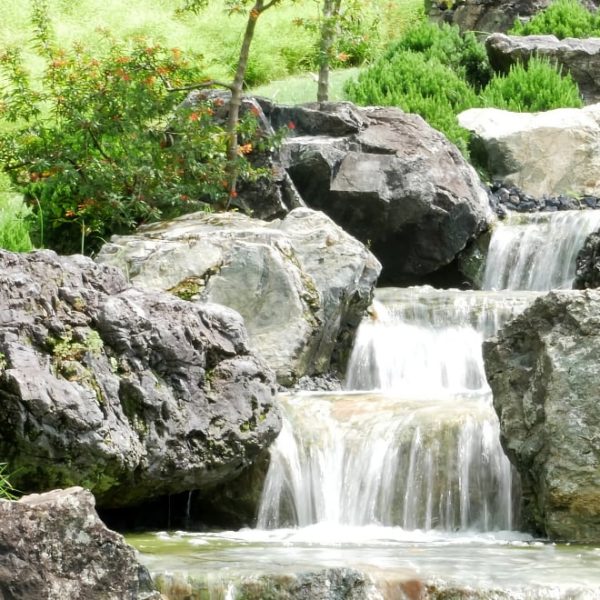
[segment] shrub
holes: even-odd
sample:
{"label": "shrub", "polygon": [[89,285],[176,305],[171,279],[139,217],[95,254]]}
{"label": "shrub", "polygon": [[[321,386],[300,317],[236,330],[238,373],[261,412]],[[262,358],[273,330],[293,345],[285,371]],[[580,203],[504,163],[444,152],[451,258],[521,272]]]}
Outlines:
{"label": "shrub", "polygon": [[[0,463],[0,499],[7,500],[17,500],[17,492],[11,484],[9,478],[7,471],[7,465],[4,463]],[[3,360],[0,354],[0,361]]]}
{"label": "shrub", "polygon": [[427,58],[426,54],[421,54],[413,51],[397,49],[393,54],[388,53],[360,75],[357,80],[348,82],[345,89],[349,99],[359,104],[367,105],[371,104],[397,106],[408,112],[414,112],[421,115],[430,125],[445,133],[447,137],[465,152],[469,134],[458,125],[456,115],[463,110],[478,105],[477,95],[467,82],[449,67],[444,65],[436,58]]}
{"label": "shrub", "polygon": [[456,74],[465,79],[472,86],[478,90],[485,86],[492,76],[492,71],[484,45],[480,43],[472,32],[461,34],[458,27],[445,24],[440,26],[434,23],[424,21],[409,29],[400,41],[391,46],[385,54],[385,59],[389,60],[399,51],[407,50],[423,54],[428,59],[432,58],[436,59],[442,64],[452,69]]}
{"label": "shrub", "polygon": [[527,22],[516,21],[510,33],[516,35],[530,35],[551,34],[561,39],[568,37],[582,38],[600,36],[600,16],[596,13],[592,13],[577,0],[555,0],[549,7],[534,16]]}
{"label": "shrub", "polygon": [[569,74],[563,76],[559,70],[546,59],[538,58],[531,58],[527,65],[520,64],[512,65],[507,75],[495,75],[481,95],[483,106],[495,107],[518,112],[530,112],[543,111],[563,107],[582,107],[582,103],[578,87]]}
{"label": "shrub", "polygon": [[[212,117],[214,105],[205,101],[186,108],[181,106],[187,84],[203,79],[199,66],[186,61],[178,49],[168,49],[139,38],[126,45],[104,35],[103,44],[92,51],[80,44],[65,50],[54,43],[41,3],[34,3],[35,45],[45,65],[40,87],[31,85],[18,49],[9,49],[0,56],[0,71],[8,85],[0,100],[0,116],[15,125],[0,136],[0,164],[4,164],[14,184],[37,213],[36,243],[64,252],[93,251],[112,233],[125,232],[143,222],[170,217],[204,207],[205,203],[226,202],[227,135]],[[237,167],[241,177],[252,178],[260,174],[251,168],[245,154],[251,152],[256,123],[249,117],[241,125],[241,149]]]}
{"label": "shrub", "polygon": [[12,191],[7,177],[0,173],[0,248],[16,252],[24,252],[32,250],[33,248],[29,234],[31,223],[31,209],[24,204],[22,197]]}

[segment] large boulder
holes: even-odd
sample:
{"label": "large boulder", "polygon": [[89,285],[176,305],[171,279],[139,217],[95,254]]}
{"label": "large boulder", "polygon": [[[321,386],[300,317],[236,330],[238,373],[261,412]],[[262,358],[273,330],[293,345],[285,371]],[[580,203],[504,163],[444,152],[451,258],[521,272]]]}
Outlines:
{"label": "large boulder", "polygon": [[579,109],[565,108],[536,113],[518,113],[492,108],[476,108],[465,111],[458,116],[460,125],[473,132],[473,155],[488,168],[492,178],[516,186],[532,196],[557,196],[564,194],[575,196],[600,196],[600,103]]}
{"label": "large boulder", "polygon": [[143,227],[134,235],[113,237],[110,243],[103,247],[96,261],[121,266],[137,286],[167,290],[193,300],[215,302],[231,307],[243,316],[252,344],[276,372],[279,383],[290,384],[303,375],[324,373],[331,368],[343,369],[353,341],[355,330],[371,301],[373,288],[381,266],[363,244],[354,239],[323,214],[304,208],[296,208],[283,219],[268,223],[233,212],[216,214],[196,213],[164,223]]}
{"label": "large boulder", "polygon": [[285,139],[281,152],[281,160],[308,206],[323,211],[347,231],[368,245],[383,264],[385,281],[397,283],[414,281],[449,264],[466,245],[486,228],[491,217],[487,194],[474,171],[454,145],[417,115],[407,114],[396,108],[358,108],[348,103],[322,103],[292,107],[270,107],[267,112],[272,123],[293,125],[294,135]]}
{"label": "large boulder", "polygon": [[106,528],[94,510],[94,497],[89,491],[76,487],[42,494],[26,496],[16,503],[0,499],[0,597],[9,600],[61,600],[70,599],[103,600],[159,600],[163,597],[155,590],[147,570],[137,562],[135,550],[127,545],[122,536]]}
{"label": "large boulder", "polygon": [[150,497],[200,488],[207,489],[235,477],[273,441],[280,428],[280,415],[274,403],[274,376],[267,366],[250,352],[241,317],[226,307],[187,302],[167,293],[132,288],[121,271],[80,256],[60,257],[49,250],[23,255],[0,251],[0,426],[0,456],[11,465],[14,486],[23,491],[39,491],[72,484],[88,486],[103,507],[132,505]]}
{"label": "large boulder", "polygon": [[498,338],[484,343],[484,357],[487,377],[493,392],[494,405],[499,416],[503,447],[521,475],[523,491],[523,514],[531,527],[554,540],[564,540],[598,544],[600,540],[600,422],[598,404],[598,354],[600,346],[600,290],[553,292],[536,300],[532,306],[502,329]]}
{"label": "large boulder", "polygon": [[596,288],[600,287],[600,230],[590,234],[586,239],[584,245],[577,255],[576,262],[576,276],[573,284],[573,288],[580,289]]}
{"label": "large boulder", "polygon": [[512,36],[501,34],[493,34],[487,38],[485,44],[492,67],[497,71],[508,72],[511,66],[517,63],[527,63],[532,56],[547,58],[552,63],[561,68],[563,73],[570,73],[577,84],[586,103],[596,103],[600,101],[600,38],[581,39],[577,38],[567,38],[560,40],[552,35]]}

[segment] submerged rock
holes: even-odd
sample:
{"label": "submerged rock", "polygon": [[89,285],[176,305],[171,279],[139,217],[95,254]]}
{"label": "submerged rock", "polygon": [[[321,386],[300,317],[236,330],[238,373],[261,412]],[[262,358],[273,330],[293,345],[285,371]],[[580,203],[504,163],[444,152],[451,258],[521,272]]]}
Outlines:
{"label": "submerged rock", "polygon": [[598,349],[600,345],[600,291],[591,290],[583,292],[575,291],[553,292],[536,300],[532,306],[502,329],[497,339],[483,343],[486,372],[493,394],[495,407],[500,419],[502,441],[507,454],[521,475],[523,490],[523,515],[531,527],[552,539],[591,543],[600,543],[600,421],[598,417]]}
{"label": "submerged rock", "polygon": [[322,210],[347,231],[368,245],[383,264],[385,280],[397,283],[408,281],[433,272],[450,263],[466,244],[486,228],[491,217],[487,194],[474,171],[454,145],[417,115],[407,114],[396,108],[358,108],[349,103],[322,103],[292,107],[273,107],[269,117],[274,122],[290,121],[295,123],[294,136],[285,139],[281,154],[283,163],[308,206]]}
{"label": "submerged rock", "polygon": [[305,375],[327,373],[331,368],[343,371],[357,327],[371,301],[373,289],[381,267],[373,255],[359,242],[346,233],[324,214],[300,207],[284,218],[269,223],[235,213],[195,213],[164,223],[140,228],[135,235],[113,237],[111,243],[104,246],[96,261],[121,266],[136,285],[166,290],[190,300],[217,302],[237,310],[243,317],[253,346],[276,372],[279,383],[288,385]]}
{"label": "submerged rock", "polygon": [[[490,172],[492,179],[502,181],[508,186],[516,186],[533,197],[566,195],[571,196],[600,196],[600,154],[597,150],[600,143],[600,103],[579,109],[565,108],[535,113],[518,113],[492,108],[475,108],[465,111],[458,116],[460,125],[473,132],[473,154]],[[531,208],[535,211],[535,203],[531,202]],[[520,199],[515,197],[515,202],[520,203]]]}
{"label": "submerged rock", "polygon": [[145,567],[138,563],[135,550],[126,543],[122,536],[106,528],[95,513],[93,494],[81,488],[74,487],[38,495],[25,496],[18,502],[0,501],[0,597],[12,600],[64,600],[69,599],[102,600],[159,600],[163,597],[155,588]]}
{"label": "submerged rock", "polygon": [[0,456],[11,465],[13,485],[23,491],[38,491],[76,483],[92,490],[101,506],[126,506],[161,495],[199,488],[207,489],[237,476],[274,440],[280,428],[280,415],[274,403],[275,384],[271,370],[249,350],[247,337],[240,315],[222,306],[189,303],[167,293],[131,288],[121,271],[81,256],[61,257],[47,250],[23,255],[0,251],[0,414]]}

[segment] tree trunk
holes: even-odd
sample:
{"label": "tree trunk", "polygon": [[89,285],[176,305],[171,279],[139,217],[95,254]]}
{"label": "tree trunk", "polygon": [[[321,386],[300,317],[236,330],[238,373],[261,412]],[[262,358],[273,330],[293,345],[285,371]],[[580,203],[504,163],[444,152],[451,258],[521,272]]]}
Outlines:
{"label": "tree trunk", "polygon": [[319,69],[317,98],[318,102],[323,102],[328,100],[329,96],[329,76],[331,53],[335,37],[336,29],[336,20],[340,11],[341,0],[323,0],[323,17],[319,47]]}

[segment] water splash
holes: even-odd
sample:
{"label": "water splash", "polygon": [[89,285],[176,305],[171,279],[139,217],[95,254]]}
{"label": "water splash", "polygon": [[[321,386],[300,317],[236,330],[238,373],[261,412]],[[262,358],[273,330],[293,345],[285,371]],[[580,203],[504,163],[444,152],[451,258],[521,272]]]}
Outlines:
{"label": "water splash", "polygon": [[483,288],[489,290],[531,290],[570,289],[575,276],[576,258],[588,235],[600,227],[600,211],[582,211],[512,215],[495,227],[489,247],[483,283]]}
{"label": "water splash", "polygon": [[263,492],[258,520],[258,528],[271,528],[296,525],[302,527],[317,523],[324,523],[359,526],[374,524],[412,529],[471,530],[487,531],[509,529],[515,524],[513,472],[500,446],[497,420],[489,401],[479,395],[439,398],[403,398],[374,394],[312,395],[288,396],[283,398],[286,416],[283,429],[272,450],[271,464]]}

